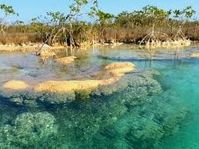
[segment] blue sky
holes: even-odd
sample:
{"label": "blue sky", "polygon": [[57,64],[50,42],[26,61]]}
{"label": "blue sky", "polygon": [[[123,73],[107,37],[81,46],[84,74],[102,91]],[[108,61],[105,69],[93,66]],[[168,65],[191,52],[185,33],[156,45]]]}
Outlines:
{"label": "blue sky", "polygon": [[[176,9],[176,8],[180,9],[191,5],[197,12],[198,14],[199,10],[199,0],[149,0],[98,0],[100,8],[106,11],[114,14],[118,14],[120,12],[125,10],[129,11],[142,8],[144,6],[150,4],[148,5],[153,5],[166,9]],[[5,3],[13,6],[15,9],[20,15],[18,19],[27,22],[32,18],[40,15],[44,15],[46,13],[44,12],[53,11],[57,11],[66,12],[68,11],[68,7],[72,0],[0,0],[0,3]]]}

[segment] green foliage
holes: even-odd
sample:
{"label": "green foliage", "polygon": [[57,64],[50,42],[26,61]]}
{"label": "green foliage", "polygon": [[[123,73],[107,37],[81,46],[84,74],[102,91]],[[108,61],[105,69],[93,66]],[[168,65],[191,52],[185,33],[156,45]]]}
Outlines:
{"label": "green foliage", "polygon": [[132,12],[127,12],[125,11],[119,14],[116,18],[116,23],[119,23],[121,25],[129,26],[133,24],[133,25],[137,26],[141,26],[148,25],[152,23],[159,23],[168,18],[170,14],[168,11],[161,9],[155,6],[153,6],[147,5],[140,10],[136,10]]}
{"label": "green foliage", "polygon": [[87,6],[89,6],[89,8],[90,8],[88,12],[86,12],[86,14],[93,17],[95,16],[98,9],[98,1],[96,0],[74,0],[74,2],[69,6],[70,10],[70,13],[68,15],[69,20],[73,20],[77,15],[82,15],[83,13],[83,8]]}
{"label": "green foliage", "polygon": [[2,11],[2,16],[0,16],[1,17],[3,18],[0,18],[0,33],[3,34],[1,35],[5,37],[6,30],[8,26],[7,25],[6,18],[9,16],[14,15],[18,15],[13,8],[14,7],[4,4],[0,4],[0,15]]}
{"label": "green foliage", "polygon": [[143,6],[142,13],[144,13],[145,16],[151,18],[159,20],[162,19],[166,19],[164,18],[168,17],[168,12],[155,6],[152,6],[148,5],[144,7]]}
{"label": "green foliage", "polygon": [[188,6],[182,10],[176,9],[177,10],[173,10],[173,12],[174,18],[187,19],[189,19],[193,17],[193,15],[197,12],[190,6]]}
{"label": "green foliage", "polygon": [[186,18],[190,18],[197,12],[190,6],[186,7],[183,11],[183,13],[184,13]]}
{"label": "green foliage", "polygon": [[98,18],[98,20],[101,24],[104,23],[105,23],[114,18],[114,15],[113,15],[109,13],[104,12],[100,10],[98,10],[96,14]]}
{"label": "green foliage", "polygon": [[16,15],[17,14],[13,8],[14,7],[4,4],[0,4],[0,10],[4,12],[3,13],[7,16],[12,15]]}
{"label": "green foliage", "polygon": [[47,12],[47,16],[49,17],[50,22],[52,22],[52,24],[57,25],[59,25],[65,23],[66,19],[65,14],[58,11],[54,12]]}

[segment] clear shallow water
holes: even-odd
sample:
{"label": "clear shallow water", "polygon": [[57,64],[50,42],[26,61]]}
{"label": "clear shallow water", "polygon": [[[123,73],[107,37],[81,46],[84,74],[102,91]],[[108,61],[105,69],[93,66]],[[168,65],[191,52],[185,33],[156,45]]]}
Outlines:
{"label": "clear shallow water", "polygon": [[199,79],[197,74],[199,73],[199,69],[198,64],[199,64],[199,60],[195,59],[196,60],[192,60],[186,61],[172,68],[172,65],[170,69],[171,70],[162,70],[164,84],[173,90],[178,96],[180,101],[184,103],[184,104],[188,106],[192,114],[189,121],[185,123],[179,131],[174,135],[164,140],[160,146],[157,148],[162,148],[167,149],[171,148],[176,149],[198,149],[199,147],[199,125],[198,127],[199,119],[198,111],[199,109],[199,89],[198,87],[199,83]]}
{"label": "clear shallow water", "polygon": [[[138,83],[139,89],[134,90],[137,86],[130,86],[127,91],[123,91],[107,97],[103,96],[97,97],[93,97],[92,101],[79,101],[62,105],[50,105],[45,103],[38,107],[34,107],[18,106],[13,103],[6,102],[10,100],[1,97],[0,108],[0,117],[1,135],[4,139],[0,140],[0,147],[2,148],[6,146],[5,142],[10,142],[11,145],[15,144],[13,148],[27,148],[27,146],[31,148],[50,148],[118,148],[125,149],[129,148],[136,149],[148,148],[163,149],[199,149],[199,117],[198,113],[199,109],[199,76],[199,59],[184,59],[174,60],[174,56],[160,53],[164,60],[155,60],[151,62],[143,60],[134,59],[140,56],[140,53],[134,50],[122,48],[123,49],[104,49],[88,52],[87,56],[80,59],[74,64],[64,67],[49,61],[43,63],[36,57],[30,54],[0,55],[0,81],[4,82],[11,79],[18,79],[31,80],[33,84],[42,80],[53,79],[59,80],[70,79],[89,78],[91,73],[101,69],[108,63],[116,61],[131,61],[137,65],[139,71],[148,70],[157,70],[161,75],[155,75],[154,79],[158,81],[162,88],[162,92],[155,94],[151,94],[144,96],[146,90],[145,86],[151,84],[141,85],[139,84],[144,77],[138,75],[135,81],[141,79]],[[187,55],[191,52],[198,51],[196,48],[185,51],[182,55]],[[144,81],[154,82],[148,75]],[[156,89],[155,86],[152,90]]]}

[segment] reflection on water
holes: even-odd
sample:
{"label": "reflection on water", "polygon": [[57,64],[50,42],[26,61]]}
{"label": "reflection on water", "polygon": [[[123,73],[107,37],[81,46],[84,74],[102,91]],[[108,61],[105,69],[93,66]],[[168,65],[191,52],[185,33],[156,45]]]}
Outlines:
{"label": "reflection on water", "polygon": [[[61,148],[65,149],[70,148],[74,149],[76,148],[117,149],[147,149],[151,148],[164,149],[198,149],[199,129],[198,103],[199,91],[198,87],[199,81],[198,75],[199,73],[199,59],[192,59],[185,57],[191,53],[197,51],[197,48],[180,51],[181,59],[174,59],[176,53],[170,54],[166,51],[158,51],[152,62],[142,57],[140,50],[122,48],[118,49],[97,49],[82,53],[77,53],[78,59],[72,64],[65,66],[56,63],[51,59],[43,61],[33,54],[28,53],[22,54],[18,53],[12,54],[0,54],[0,85],[9,80],[23,80],[27,81],[32,85],[44,80],[58,80],[79,79],[92,78],[92,74],[102,69],[105,65],[115,61],[130,61],[136,64],[138,70],[136,73],[128,74],[121,82],[123,83],[109,88],[104,88],[103,91],[110,92],[115,88],[120,88],[119,92],[109,95],[94,92],[89,96],[84,93],[78,94],[78,100],[62,104],[51,104],[45,101],[46,96],[51,96],[47,98],[55,98],[55,96],[47,95],[42,95],[36,96],[25,93],[11,97],[4,95],[0,96],[0,148]],[[35,102],[32,99],[39,103],[34,107]],[[15,103],[22,101],[20,105]],[[56,96],[56,98],[64,98],[62,97]],[[61,52],[59,56],[63,56]],[[38,100],[34,97],[42,99]]]}

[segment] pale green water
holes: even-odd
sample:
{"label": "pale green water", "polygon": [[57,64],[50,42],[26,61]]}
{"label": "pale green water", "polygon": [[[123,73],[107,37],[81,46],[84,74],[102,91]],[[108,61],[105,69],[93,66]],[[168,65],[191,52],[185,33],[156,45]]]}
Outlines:
{"label": "pale green water", "polygon": [[[16,105],[15,103],[9,102],[9,98],[0,97],[0,148],[59,148],[102,149],[148,149],[152,148],[157,149],[199,149],[199,76],[199,59],[194,59],[186,58],[174,60],[174,55],[163,54],[159,54],[158,59],[151,62],[138,58],[141,54],[135,50],[123,48],[121,49],[104,49],[87,52],[87,56],[76,61],[76,63],[66,67],[60,66],[52,61],[42,63],[38,58],[33,55],[27,54],[23,55],[19,54],[8,55],[0,54],[0,84],[12,79],[22,79],[27,80],[34,84],[42,80],[54,79],[59,80],[85,78],[90,78],[92,73],[103,68],[103,66],[114,61],[129,61],[136,64],[139,72],[133,75],[135,79],[126,89],[114,94],[110,96],[94,96],[88,101],[77,101],[60,105],[50,105],[47,103],[43,103],[36,107],[24,105]],[[150,75],[142,76],[143,70],[158,71],[161,75],[155,75],[152,79]],[[198,51],[198,48],[193,48],[181,53],[181,56],[185,57],[191,52]],[[160,93],[156,81],[158,81],[162,89]],[[157,93],[152,92],[157,89]],[[25,94],[22,98],[26,98]]]}

